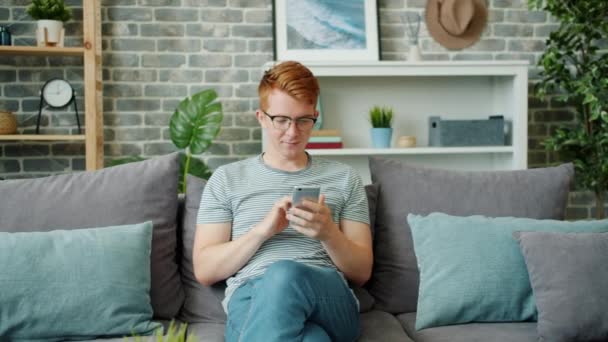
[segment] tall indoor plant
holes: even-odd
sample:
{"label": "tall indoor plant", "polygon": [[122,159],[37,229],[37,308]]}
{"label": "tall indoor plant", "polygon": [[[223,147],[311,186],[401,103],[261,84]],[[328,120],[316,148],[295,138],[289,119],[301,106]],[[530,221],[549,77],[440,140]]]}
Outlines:
{"label": "tall indoor plant", "polygon": [[[222,105],[217,100],[217,92],[213,89],[207,89],[186,98],[180,102],[170,119],[169,124],[171,139],[177,148],[186,150],[180,157],[179,193],[186,193],[186,175],[191,174],[200,178],[207,179],[211,176],[211,172],[203,161],[192,156],[194,154],[203,154],[211,145],[215,137],[219,134],[223,117]],[[145,160],[142,156],[130,156],[112,160],[107,166],[113,166]]]}
{"label": "tall indoor plant", "polygon": [[185,158],[181,158],[182,162],[183,177],[180,177],[181,192],[186,192],[186,175],[189,173],[202,178],[208,179],[211,173],[203,161],[196,158],[192,158],[192,154],[201,154],[207,150],[211,145],[214,139],[220,131],[223,116],[222,105],[217,99],[218,95],[214,89],[207,89],[184,99],[179,104],[172,116],[169,123],[171,139],[176,147],[185,150]]}
{"label": "tall indoor plant", "polygon": [[38,45],[44,44],[47,45],[62,45],[63,41],[63,23],[71,19],[72,15],[71,9],[65,4],[64,0],[32,0],[26,11],[35,20],[37,20],[38,30],[37,35]]}
{"label": "tall indoor plant", "polygon": [[529,8],[543,10],[549,13],[559,21],[559,27],[551,33],[546,43],[547,47],[539,62],[542,68],[541,81],[538,85],[538,94],[542,97],[554,93],[559,100],[570,103],[576,107],[576,124],[557,129],[555,133],[544,142],[548,149],[556,152],[565,159],[574,163],[577,182],[580,187],[594,192],[596,200],[596,218],[604,217],[604,206],[605,194],[608,189],[608,55],[600,50],[600,43],[608,39],[608,0],[528,0]]}

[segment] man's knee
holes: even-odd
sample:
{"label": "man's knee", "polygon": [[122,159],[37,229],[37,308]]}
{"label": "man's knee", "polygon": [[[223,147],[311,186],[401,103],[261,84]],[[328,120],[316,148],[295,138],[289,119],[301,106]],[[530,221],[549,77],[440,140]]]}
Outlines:
{"label": "man's knee", "polygon": [[301,281],[306,278],[307,270],[307,266],[297,262],[289,260],[281,260],[283,261],[278,261],[269,266],[263,277],[265,286],[270,286],[279,290],[292,287],[295,284],[301,284]]}

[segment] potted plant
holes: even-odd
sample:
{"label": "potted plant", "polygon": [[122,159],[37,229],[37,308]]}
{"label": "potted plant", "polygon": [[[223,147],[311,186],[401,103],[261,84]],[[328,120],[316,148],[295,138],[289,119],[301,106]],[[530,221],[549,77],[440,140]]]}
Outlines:
{"label": "potted plant", "polygon": [[529,0],[529,9],[542,9],[559,21],[559,27],[551,33],[546,43],[546,49],[539,61],[539,66],[542,67],[541,80],[536,91],[541,97],[556,94],[557,99],[575,106],[576,123],[557,129],[544,143],[547,149],[555,152],[565,160],[572,161],[575,167],[577,184],[580,188],[593,191],[596,199],[596,218],[603,218],[605,194],[608,189],[608,92],[608,54],[600,51],[600,42],[608,40],[608,26],[605,21],[608,11],[608,2],[601,0],[580,0],[574,1],[552,0]]}
{"label": "potted plant", "polygon": [[35,20],[37,20],[37,35],[36,35],[39,46],[63,46],[64,31],[63,27],[63,23],[71,19],[72,15],[71,9],[65,5],[64,0],[32,0],[32,2],[27,9],[27,13]]}
{"label": "potted plant", "polygon": [[372,126],[371,131],[372,146],[375,148],[387,148],[391,146],[392,132],[392,126],[393,112],[392,108],[388,107],[373,106],[369,112],[369,118]]}
{"label": "potted plant", "polygon": [[[222,104],[216,100],[218,96],[214,89],[207,89],[181,100],[171,118],[169,124],[171,139],[175,146],[180,149],[184,149],[185,153],[180,158],[180,166],[181,172],[179,180],[179,193],[186,193],[186,175],[191,174],[200,178],[207,179],[211,176],[211,172],[205,163],[197,158],[193,158],[193,154],[201,154],[209,148],[220,131],[223,118]],[[137,155],[113,160],[108,166],[112,166],[145,160],[146,159]]]}

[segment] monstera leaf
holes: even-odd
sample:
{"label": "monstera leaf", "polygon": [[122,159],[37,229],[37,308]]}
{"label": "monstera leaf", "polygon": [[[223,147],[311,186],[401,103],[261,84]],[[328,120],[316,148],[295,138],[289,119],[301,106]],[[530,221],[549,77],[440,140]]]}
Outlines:
{"label": "monstera leaf", "polygon": [[170,128],[171,138],[176,147],[184,149],[189,149],[192,154],[200,154],[207,150],[219,132],[221,127],[221,123],[223,119],[222,106],[220,102],[216,102],[217,94],[214,89],[207,89],[183,100],[178,106],[170,120]]}
{"label": "monstera leaf", "polygon": [[[180,148],[185,150],[185,159],[183,162],[183,172],[182,181],[189,172],[200,177],[209,176],[210,173],[205,164],[196,158],[192,159],[192,154],[200,154],[206,151],[211,145],[214,139],[220,131],[223,115],[221,102],[217,102],[217,94],[215,90],[211,89],[207,89],[183,100],[178,106],[170,120],[170,132],[172,141],[176,147]],[[186,183],[182,182],[182,192],[186,193]],[[192,165],[192,171],[189,170]]]}

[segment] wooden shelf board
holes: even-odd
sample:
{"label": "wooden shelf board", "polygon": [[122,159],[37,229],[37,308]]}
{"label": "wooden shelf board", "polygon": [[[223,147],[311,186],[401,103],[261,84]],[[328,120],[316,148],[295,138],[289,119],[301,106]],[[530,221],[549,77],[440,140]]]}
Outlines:
{"label": "wooden shelf board", "polygon": [[437,154],[478,154],[501,153],[514,153],[514,150],[512,146],[481,146],[477,147],[424,147],[402,148],[352,148],[330,149],[307,149],[308,152],[313,155],[328,156],[346,156],[369,155],[414,155]]}
{"label": "wooden shelf board", "polygon": [[85,135],[62,135],[40,134],[13,134],[11,135],[0,135],[0,140],[9,141],[21,141],[25,140],[34,141],[85,141]]}
{"label": "wooden shelf board", "polygon": [[0,46],[0,54],[11,55],[22,55],[45,56],[83,56],[85,49],[82,47],[47,47],[25,46]]}

